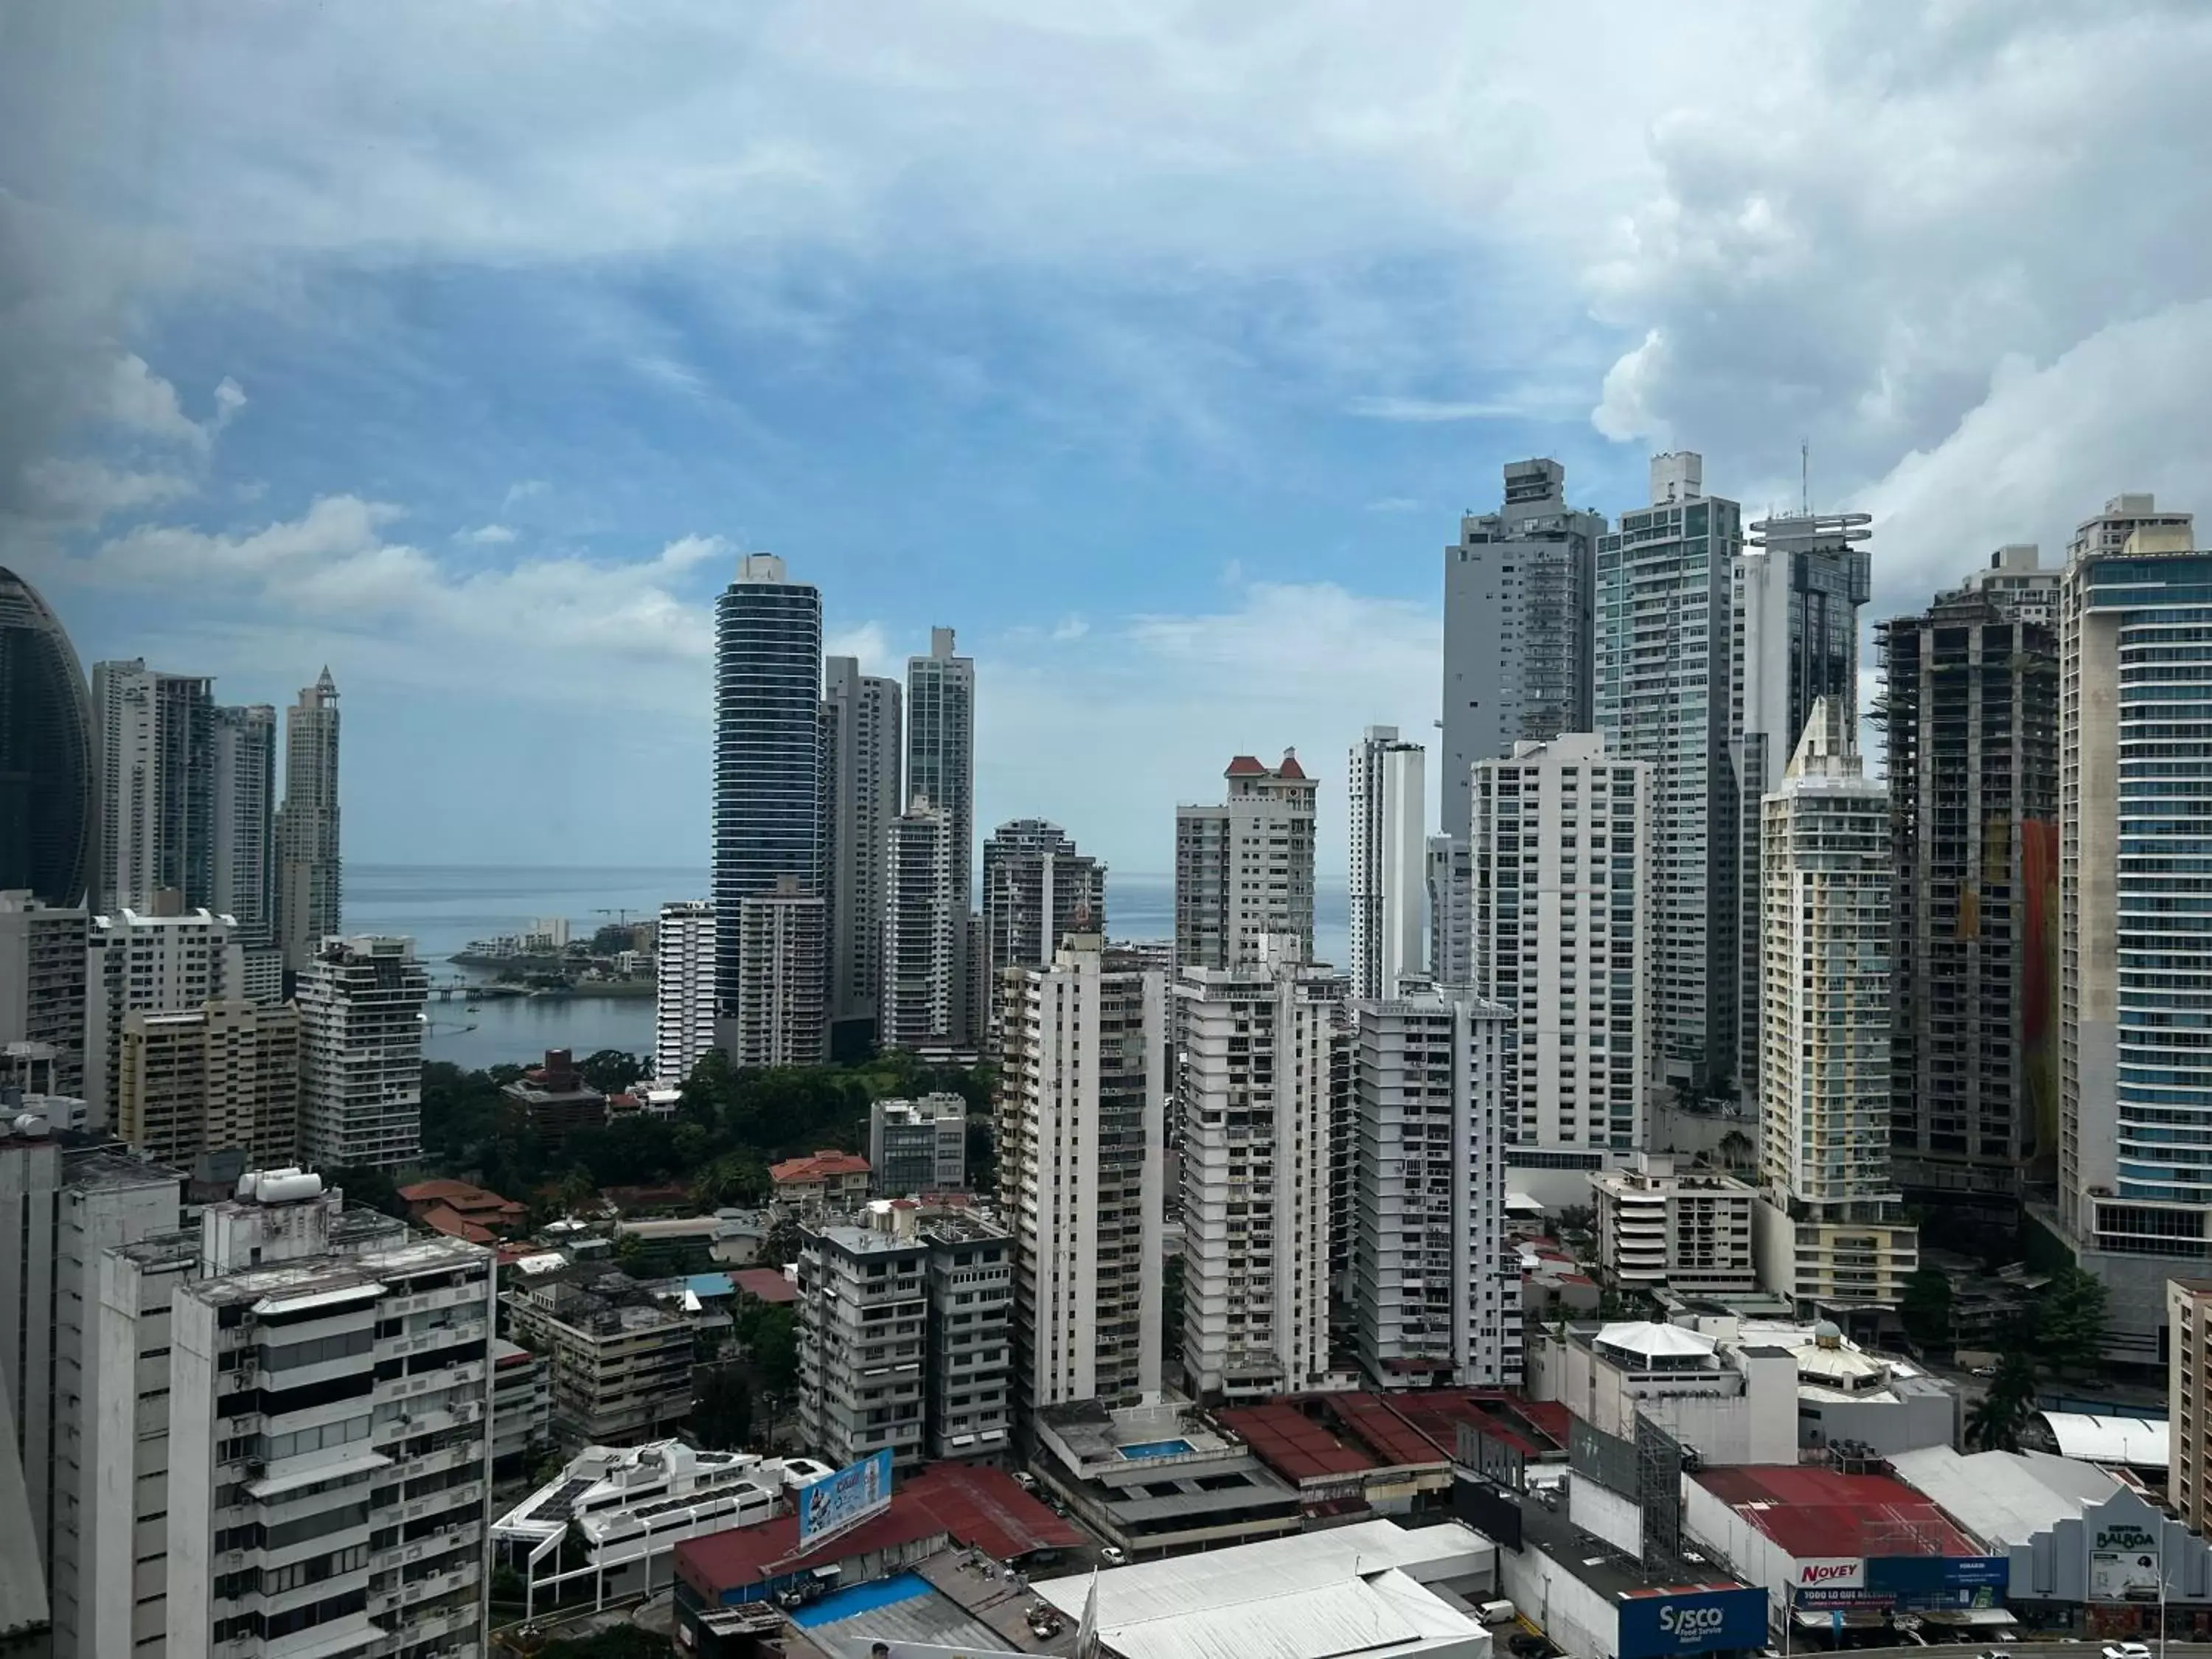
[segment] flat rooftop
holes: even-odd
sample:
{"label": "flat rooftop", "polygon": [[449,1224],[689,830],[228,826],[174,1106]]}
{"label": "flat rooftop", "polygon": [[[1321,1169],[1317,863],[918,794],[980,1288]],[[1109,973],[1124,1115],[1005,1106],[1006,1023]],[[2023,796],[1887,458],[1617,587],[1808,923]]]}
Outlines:
{"label": "flat rooftop", "polygon": [[407,1243],[353,1257],[325,1256],[292,1263],[281,1263],[200,1279],[186,1288],[186,1293],[209,1304],[225,1304],[277,1296],[294,1297],[378,1285],[383,1279],[447,1268],[491,1264],[491,1254],[481,1247],[441,1237],[413,1237]]}

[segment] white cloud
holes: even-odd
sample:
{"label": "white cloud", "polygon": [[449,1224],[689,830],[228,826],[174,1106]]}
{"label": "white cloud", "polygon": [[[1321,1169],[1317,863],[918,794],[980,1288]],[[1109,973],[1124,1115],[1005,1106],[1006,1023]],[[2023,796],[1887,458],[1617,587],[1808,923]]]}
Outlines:
{"label": "white cloud", "polygon": [[1421,509],[1423,504],[1418,498],[1399,495],[1392,495],[1376,498],[1365,503],[1364,510],[1371,514],[1387,515],[1398,515],[1413,513]]}
{"label": "white cloud", "polygon": [[858,659],[863,675],[896,678],[903,673],[903,662],[895,655],[885,627],[872,619],[851,627],[825,632],[823,648],[825,656],[842,656]]}
{"label": "white cloud", "polygon": [[1450,401],[1394,396],[1358,398],[1348,407],[1348,411],[1358,417],[1401,422],[1426,423],[1448,422],[1516,417],[1526,412],[1510,403],[1474,401]]}
{"label": "white cloud", "polygon": [[542,494],[550,487],[543,479],[530,479],[516,482],[509,486],[502,500],[502,510],[509,509],[522,501]]}
{"label": "white cloud", "polygon": [[118,513],[177,500],[192,494],[197,487],[192,480],[169,471],[128,470],[86,458],[48,457],[28,463],[23,469],[23,509],[35,519],[68,526],[92,526]]}
{"label": "white cloud", "polygon": [[490,523],[472,529],[455,532],[453,539],[464,544],[480,546],[503,545],[515,542],[518,532],[505,524]]}

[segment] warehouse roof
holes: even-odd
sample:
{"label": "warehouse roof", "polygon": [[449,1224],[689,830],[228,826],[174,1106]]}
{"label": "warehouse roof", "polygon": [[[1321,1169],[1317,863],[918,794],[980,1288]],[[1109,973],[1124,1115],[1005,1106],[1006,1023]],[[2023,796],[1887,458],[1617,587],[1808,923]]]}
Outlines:
{"label": "warehouse roof", "polygon": [[2167,1421],[2064,1412],[2045,1412],[2039,1414],[2051,1431],[2061,1456],[2098,1464],[2166,1469],[2169,1465],[2170,1433]]}
{"label": "warehouse roof", "polygon": [[1934,1502],[1963,1528],[1992,1550],[2021,1543],[2111,1497],[2120,1487],[2113,1477],[2093,1465],[2043,1453],[1984,1452],[1963,1455],[1946,1445],[1893,1454],[1888,1462],[1899,1478]]}
{"label": "warehouse roof", "polygon": [[1899,1480],[1886,1475],[1850,1474],[1816,1466],[1749,1466],[1709,1469],[1692,1477],[1793,1557],[1976,1555],[1979,1550],[1932,1501]]}
{"label": "warehouse roof", "polygon": [[1376,1467],[1374,1460],[1291,1405],[1277,1401],[1245,1407],[1217,1410],[1216,1419],[1245,1442],[1261,1460],[1287,1479],[1302,1481],[1320,1477],[1355,1473]]}

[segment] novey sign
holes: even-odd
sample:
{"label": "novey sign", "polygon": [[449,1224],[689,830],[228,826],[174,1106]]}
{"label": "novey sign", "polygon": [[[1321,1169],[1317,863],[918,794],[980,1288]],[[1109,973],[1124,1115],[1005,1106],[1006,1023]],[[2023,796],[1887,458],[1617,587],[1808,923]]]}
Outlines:
{"label": "novey sign", "polygon": [[1861,1558],[1805,1558],[1796,1562],[1795,1585],[1800,1589],[1860,1588],[1865,1583],[1865,1565]]}

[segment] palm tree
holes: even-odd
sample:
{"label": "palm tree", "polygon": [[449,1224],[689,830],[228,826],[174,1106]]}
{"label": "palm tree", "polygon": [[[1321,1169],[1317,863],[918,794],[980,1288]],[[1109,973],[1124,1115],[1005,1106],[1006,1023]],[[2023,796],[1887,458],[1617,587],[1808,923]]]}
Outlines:
{"label": "palm tree", "polygon": [[2034,1409],[2037,1376],[2034,1360],[2025,1353],[2013,1352],[2003,1356],[1989,1389],[1968,1418],[1967,1431],[1970,1440],[1980,1450],[2018,1451],[2020,1433]]}
{"label": "palm tree", "polygon": [[1740,1167],[1749,1161],[1753,1144],[1741,1130],[1731,1128],[1720,1138],[1718,1149],[1726,1165],[1731,1169]]}

